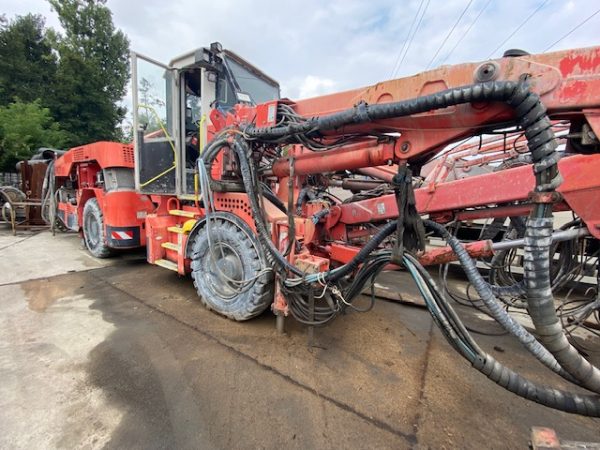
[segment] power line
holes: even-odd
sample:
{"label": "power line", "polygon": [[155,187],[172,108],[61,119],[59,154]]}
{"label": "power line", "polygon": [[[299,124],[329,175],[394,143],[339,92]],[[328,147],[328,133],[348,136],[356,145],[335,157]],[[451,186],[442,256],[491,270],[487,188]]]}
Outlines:
{"label": "power line", "polygon": [[546,52],[570,35],[575,31],[586,23],[599,13],[600,13],[600,9],[598,9],[584,20],[577,25],[567,33],[560,38],[548,47],[547,48],[542,51]]}
{"label": "power line", "polygon": [[443,41],[426,67],[426,71],[428,69],[434,61],[437,56],[446,43],[449,38],[452,34],[463,17],[471,5],[473,1],[474,0],[470,0],[458,18],[449,32],[446,36]]}
{"label": "power line", "polygon": [[407,44],[409,37],[418,17],[425,0],[421,0],[418,8],[414,16],[403,43],[402,47],[397,57],[394,65],[390,74],[391,79],[396,71],[396,70],[401,57]]}
{"label": "power line", "polygon": [[429,6],[430,0],[427,0],[427,3],[426,3],[422,14],[417,24],[413,33],[408,42],[405,53],[403,55],[399,65],[397,69],[396,73],[398,73],[401,67],[404,60],[407,55],[413,40],[420,27],[420,26]]}
{"label": "power line", "polygon": [[493,0],[488,0],[488,1],[479,12],[478,14],[467,29],[460,37],[448,54],[446,56],[442,62],[443,65],[450,57],[456,49],[458,46],[468,34],[480,17],[490,4]]}
{"label": "power line", "polygon": [[495,52],[499,49],[509,40],[538,12],[547,4],[549,0],[546,0],[536,8],[518,27],[501,43],[493,50],[487,58],[488,59],[490,59],[495,53]]}

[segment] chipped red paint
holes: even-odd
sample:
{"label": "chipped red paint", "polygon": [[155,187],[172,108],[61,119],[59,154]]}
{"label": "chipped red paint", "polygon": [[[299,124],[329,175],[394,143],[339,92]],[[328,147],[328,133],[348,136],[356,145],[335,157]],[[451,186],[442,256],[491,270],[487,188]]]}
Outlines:
{"label": "chipped red paint", "polygon": [[573,97],[579,98],[585,95],[588,88],[588,84],[583,81],[576,81],[571,83],[563,88],[561,95],[566,98],[575,98]]}
{"label": "chipped red paint", "polygon": [[600,65],[600,49],[595,48],[588,52],[574,51],[567,52],[567,56],[561,59],[559,65],[560,70],[563,77],[568,77],[572,75],[578,75],[583,72],[592,71],[596,71]]}

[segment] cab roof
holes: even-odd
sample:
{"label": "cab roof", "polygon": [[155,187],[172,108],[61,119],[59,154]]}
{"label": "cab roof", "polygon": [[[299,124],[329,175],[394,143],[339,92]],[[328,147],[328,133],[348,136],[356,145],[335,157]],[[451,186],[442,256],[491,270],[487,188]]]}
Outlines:
{"label": "cab roof", "polygon": [[[169,62],[169,66],[178,69],[182,69],[194,66],[201,61],[200,56],[204,54],[206,50],[210,52],[210,48],[204,47],[200,47],[183,54],[173,59]],[[274,86],[279,87],[279,82],[266,74],[258,68],[234,52],[223,48],[222,54],[239,64],[260,78],[273,85]]]}

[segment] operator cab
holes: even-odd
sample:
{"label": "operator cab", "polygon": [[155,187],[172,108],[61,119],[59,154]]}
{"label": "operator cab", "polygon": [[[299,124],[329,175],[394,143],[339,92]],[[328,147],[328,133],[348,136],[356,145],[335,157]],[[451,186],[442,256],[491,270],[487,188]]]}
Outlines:
{"label": "operator cab", "polygon": [[219,43],[214,43],[208,48],[199,48],[174,59],[167,65],[137,53],[131,54],[132,72],[133,120],[136,166],[136,189],[142,193],[176,195],[181,198],[193,199],[195,195],[194,180],[197,159],[207,140],[207,128],[210,124],[210,112],[214,107],[225,114],[238,103],[254,105],[277,99],[280,95],[279,83],[230,50],[224,50]]}

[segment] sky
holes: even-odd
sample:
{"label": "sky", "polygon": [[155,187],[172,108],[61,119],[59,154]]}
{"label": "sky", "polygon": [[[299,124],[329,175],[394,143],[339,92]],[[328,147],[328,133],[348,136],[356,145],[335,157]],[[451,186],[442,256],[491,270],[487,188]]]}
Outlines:
{"label": "sky", "polygon": [[[293,1],[271,0],[166,0],[107,0],[115,24],[128,35],[133,50],[165,62],[192,49],[218,41],[246,59],[280,82],[283,96],[298,99],[365,86],[380,81],[409,75],[444,64],[478,61],[501,56],[506,48],[520,48],[533,53],[543,52],[555,42],[600,8],[599,0],[523,0],[519,1],[481,0],[313,0]],[[60,27],[56,15],[45,0],[0,0],[0,12],[9,18],[30,12],[44,15],[47,26]],[[600,13],[555,45],[550,50],[600,45]]]}

